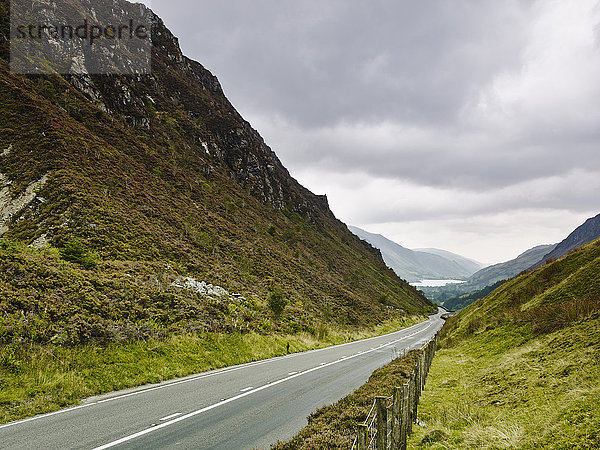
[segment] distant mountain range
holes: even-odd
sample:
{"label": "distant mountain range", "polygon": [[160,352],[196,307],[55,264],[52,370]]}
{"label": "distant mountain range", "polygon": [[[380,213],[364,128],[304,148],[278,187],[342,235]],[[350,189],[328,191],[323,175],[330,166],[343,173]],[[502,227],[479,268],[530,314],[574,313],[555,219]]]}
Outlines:
{"label": "distant mountain range", "polygon": [[480,270],[471,276],[465,283],[449,285],[435,288],[420,288],[430,299],[434,299],[442,304],[446,307],[453,310],[466,306],[476,300],[492,292],[487,288],[493,285],[497,286],[499,282],[510,279],[529,268],[538,261],[546,254],[555,248],[556,244],[552,245],[540,245],[528,250],[512,260],[487,267]]}
{"label": "distant mountain range", "polygon": [[570,252],[579,247],[600,237],[600,214],[589,219],[582,225],[575,229],[568,237],[558,244],[550,245],[541,245],[528,250],[513,260],[491,266],[480,270],[474,274],[464,283],[432,288],[419,288],[425,293],[427,297],[451,309],[456,309],[467,305],[489,293],[488,287],[496,284],[500,281],[510,279],[527,269],[533,269],[541,266],[545,263],[565,256]]}
{"label": "distant mountain range", "polygon": [[410,282],[420,281],[426,279],[466,279],[484,266],[478,262],[444,250],[430,248],[414,250],[406,248],[378,234],[374,234],[354,226],[349,226],[350,231],[380,250],[387,265],[391,268],[401,277]]}

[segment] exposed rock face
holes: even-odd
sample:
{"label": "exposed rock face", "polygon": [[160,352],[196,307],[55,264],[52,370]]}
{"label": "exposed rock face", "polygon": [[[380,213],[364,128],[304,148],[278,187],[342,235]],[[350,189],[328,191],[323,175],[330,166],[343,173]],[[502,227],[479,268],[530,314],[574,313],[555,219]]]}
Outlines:
{"label": "exposed rock face", "polygon": [[201,294],[206,297],[222,301],[225,300],[231,300],[238,301],[245,299],[237,294],[231,294],[222,287],[209,284],[203,281],[200,282],[193,278],[189,277],[184,277],[178,279],[171,283],[172,286],[182,289],[190,290]]}
{"label": "exposed rock face", "polygon": [[111,69],[136,66],[135,53],[129,49],[120,52],[111,41],[99,39],[94,42],[92,55],[88,45],[77,40],[67,42],[69,61],[61,61],[66,76],[73,86],[102,110],[119,119],[123,118],[130,127],[150,130],[154,121],[164,119],[163,114],[173,120],[178,133],[187,139],[191,150],[200,152],[206,156],[206,172],[214,171],[215,165],[227,167],[232,178],[249,190],[258,198],[280,210],[286,208],[314,220],[322,213],[332,218],[326,199],[311,193],[298,184],[289,174],[273,151],[267,146],[261,136],[240,115],[226,98],[217,78],[200,64],[184,56],[177,40],[160,19],[144,6],[121,0],[109,1],[72,0],[63,2],[70,7],[57,8],[54,4],[29,0],[18,0],[19,4],[29,4],[47,24],[65,23],[65,16],[86,17],[90,23],[119,23],[133,15],[151,24],[151,73],[132,76],[93,75],[99,73],[110,73]]}
{"label": "exposed rock face", "polygon": [[18,195],[13,196],[11,190],[11,182],[4,174],[0,173],[0,236],[9,230],[8,223],[17,215],[33,202],[37,195],[37,191],[45,185],[48,179],[48,173],[40,179],[28,185],[24,191]]}
{"label": "exposed rock face", "polygon": [[564,256],[572,250],[582,245],[600,237],[600,214],[589,219],[583,224],[577,228],[564,240],[557,245],[550,253],[546,254],[540,262],[532,267],[538,267],[547,261],[559,258]]}
{"label": "exposed rock face", "polygon": [[[110,77],[82,75],[72,75],[69,80],[84,95],[115,117],[123,117],[131,127],[149,129],[155,117],[153,110],[157,108],[165,110],[170,108],[179,112],[178,125],[182,130],[207,158],[205,170],[210,171],[215,157],[230,170],[231,177],[263,201],[280,210],[286,208],[313,219],[322,214],[333,217],[325,197],[312,194],[297,183],[283,166],[278,158],[258,133],[239,114],[226,98],[217,78],[200,64],[183,56],[178,41],[166,27],[161,19],[153,15],[152,38],[152,74],[130,77]],[[123,10],[122,1],[115,1],[115,13]]]}
{"label": "exposed rock face", "polygon": [[11,67],[14,73],[37,74],[59,73],[64,74],[119,74],[126,75],[151,73],[150,41],[150,30],[153,14],[149,9],[140,4],[129,3],[125,1],[95,0],[60,1],[56,2],[32,0],[11,0]]}

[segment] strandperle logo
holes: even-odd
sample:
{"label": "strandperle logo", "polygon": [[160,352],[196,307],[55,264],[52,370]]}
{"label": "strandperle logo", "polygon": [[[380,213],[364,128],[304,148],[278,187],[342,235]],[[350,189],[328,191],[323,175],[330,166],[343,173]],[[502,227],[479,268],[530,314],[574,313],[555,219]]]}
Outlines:
{"label": "strandperle logo", "polygon": [[16,39],[35,39],[40,40],[46,37],[65,40],[78,38],[86,42],[91,46],[96,40],[104,38],[108,40],[123,39],[148,39],[149,35],[149,30],[145,24],[135,24],[134,19],[129,19],[128,24],[124,24],[103,26],[98,24],[90,25],[87,19],[84,19],[82,24],[75,27],[71,25],[42,25],[40,24],[16,25]]}
{"label": "strandperle logo", "polygon": [[11,0],[11,32],[10,47],[11,71],[20,74],[50,74],[54,73],[83,75],[96,74],[142,75],[151,73],[151,35],[153,15],[150,9],[144,5],[131,3],[124,0]]}

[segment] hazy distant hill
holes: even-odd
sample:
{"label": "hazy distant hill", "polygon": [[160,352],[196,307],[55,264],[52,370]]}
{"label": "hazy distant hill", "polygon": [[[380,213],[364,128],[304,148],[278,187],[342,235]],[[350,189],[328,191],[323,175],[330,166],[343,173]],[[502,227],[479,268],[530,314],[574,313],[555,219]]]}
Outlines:
{"label": "hazy distant hill", "polygon": [[465,283],[433,288],[420,288],[429,298],[438,302],[444,302],[449,301],[454,304],[453,298],[461,296],[468,293],[481,290],[499,281],[512,278],[521,272],[529,268],[543,257],[554,249],[556,245],[541,245],[528,250],[512,260],[487,267],[480,270],[471,276]]}
{"label": "hazy distant hill", "polygon": [[427,253],[440,256],[451,261],[455,262],[470,272],[474,273],[486,266],[479,262],[474,260],[445,250],[433,248],[417,248],[412,251]]}
{"label": "hazy distant hill", "polygon": [[470,277],[466,283],[432,288],[420,288],[430,299],[451,309],[458,309],[466,306],[490,292],[488,288],[502,280],[510,279],[525,270],[539,267],[548,261],[560,258],[577,248],[600,237],[600,214],[589,219],[575,230],[564,240],[558,244],[537,246],[519,255],[516,259],[481,269]]}
{"label": "hazy distant hill", "polygon": [[435,249],[410,250],[378,234],[374,234],[350,225],[349,229],[358,236],[380,250],[386,263],[390,267],[401,277],[410,282],[419,281],[425,279],[466,279],[483,266],[482,264],[447,251]]}
{"label": "hazy distant hill", "polygon": [[566,239],[561,242],[538,262],[533,267],[540,267],[544,262],[564,256],[572,250],[597,238],[600,237],[600,214],[589,219],[583,224],[574,230]]}

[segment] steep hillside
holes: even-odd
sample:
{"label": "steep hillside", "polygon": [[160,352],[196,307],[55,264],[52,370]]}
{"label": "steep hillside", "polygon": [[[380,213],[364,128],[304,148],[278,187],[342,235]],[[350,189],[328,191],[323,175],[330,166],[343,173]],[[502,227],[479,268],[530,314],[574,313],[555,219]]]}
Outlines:
{"label": "steep hillside", "polygon": [[378,234],[374,234],[350,225],[349,229],[355,234],[375,247],[381,250],[384,261],[402,278],[410,282],[420,281],[426,279],[465,279],[481,268],[480,264],[454,254],[440,250],[428,249],[421,251],[410,250]]}
{"label": "steep hillside", "polygon": [[542,258],[534,267],[539,267],[545,262],[550,260],[559,258],[565,255],[572,250],[582,245],[600,237],[600,214],[589,219],[583,224],[577,228],[566,238],[561,242],[551,251]]}
{"label": "steep hillside", "polygon": [[[553,249],[555,245],[541,245],[528,250],[512,260],[487,267],[480,270],[474,274],[464,283],[444,286],[437,288],[421,288],[430,299],[434,299],[438,302],[445,302],[452,299],[451,303],[462,303],[458,298],[466,294],[481,290],[500,281],[509,279],[529,268],[544,255]],[[453,309],[451,305],[447,307]]]}
{"label": "steep hillside", "polygon": [[[153,23],[152,75],[139,76],[23,76],[10,73],[5,39],[0,57],[0,167],[1,235],[4,240],[0,274],[2,344],[22,340],[24,335],[40,343],[56,339],[71,343],[112,340],[116,336],[162,336],[166,330],[310,330],[319,322],[355,327],[376,323],[407,313],[424,313],[432,308],[427,300],[387,269],[378,251],[360,241],[330,212],[325,197],[312,194],[295,181],[255,130],[239,115],[226,98],[216,78],[200,65],[182,55],[176,40],[157,17]],[[203,290],[199,281],[219,285],[239,295]],[[104,13],[117,15],[127,2],[111,2]],[[89,0],[73,1],[73,7],[90,11]],[[7,24],[7,1],[0,2],[3,26]],[[24,250],[21,242],[43,250]]]}
{"label": "steep hillside", "polygon": [[522,271],[531,268],[541,267],[545,262],[562,257],[578,247],[600,237],[600,215],[589,219],[582,225],[575,230],[559,244],[538,246],[525,252],[515,259],[504,263],[498,264],[482,269],[469,278],[467,282],[459,285],[452,285],[439,288],[422,288],[428,297],[444,304],[447,308],[454,310],[462,308],[470,304],[475,300],[487,295],[491,290],[491,286],[513,277]]}
{"label": "steep hillside", "polygon": [[598,448],[600,444],[600,382],[597,377],[600,372],[600,239],[582,247],[565,257],[523,274],[503,284],[488,296],[475,302],[447,321],[442,333],[441,350],[437,352],[419,410],[420,420],[428,425],[418,429],[412,440],[412,448],[581,448]]}

